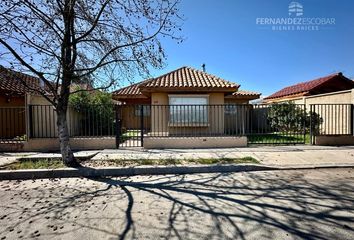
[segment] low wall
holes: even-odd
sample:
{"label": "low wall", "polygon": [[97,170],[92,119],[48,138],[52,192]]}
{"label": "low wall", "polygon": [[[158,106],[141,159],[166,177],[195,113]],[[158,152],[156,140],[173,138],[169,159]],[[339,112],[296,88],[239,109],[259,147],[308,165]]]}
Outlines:
{"label": "low wall", "polygon": [[159,149],[168,148],[221,148],[242,147],[247,147],[247,137],[193,137],[189,138],[179,137],[170,137],[166,138],[150,137],[145,137],[144,140],[144,148],[150,149],[154,149],[159,148]]}
{"label": "low wall", "polygon": [[354,136],[350,135],[327,135],[323,136],[316,136],[315,139],[315,144],[318,145],[331,146],[350,145],[354,145]]}
{"label": "low wall", "polygon": [[[50,151],[59,151],[59,140],[56,138],[39,138],[37,139],[30,139],[26,142],[18,144],[0,144],[0,151],[45,151],[43,152]],[[111,149],[116,148],[115,142],[115,138],[70,138],[70,145],[73,150],[90,150]]]}

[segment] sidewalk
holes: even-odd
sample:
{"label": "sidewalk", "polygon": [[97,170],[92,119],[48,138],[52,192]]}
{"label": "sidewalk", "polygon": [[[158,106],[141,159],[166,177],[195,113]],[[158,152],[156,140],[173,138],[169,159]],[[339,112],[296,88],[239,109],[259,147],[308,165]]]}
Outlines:
{"label": "sidewalk", "polygon": [[[313,146],[299,145],[297,146],[261,146],[242,148],[214,149],[175,149],[153,150],[147,150],[142,148],[126,149],[110,149],[99,151],[84,151],[76,152],[74,156],[81,157],[93,157],[92,160],[105,160],[120,159],[124,160],[141,159],[194,159],[201,158],[205,159],[216,158],[233,158],[252,157],[258,160],[261,164],[282,166],[291,165],[329,165],[354,164],[354,146],[333,147],[319,146]],[[0,153],[0,167],[15,161],[19,158],[57,158],[61,155],[57,153]]]}
{"label": "sidewalk", "polygon": [[104,150],[97,154],[92,160],[119,159],[164,159],[168,158],[179,159],[216,158],[233,158],[252,157],[258,160],[261,164],[270,165],[305,165],[342,164],[354,164],[354,146],[333,147],[321,146],[310,146],[301,145],[297,146],[261,146],[242,148],[212,149],[175,149],[153,150],[140,149]]}

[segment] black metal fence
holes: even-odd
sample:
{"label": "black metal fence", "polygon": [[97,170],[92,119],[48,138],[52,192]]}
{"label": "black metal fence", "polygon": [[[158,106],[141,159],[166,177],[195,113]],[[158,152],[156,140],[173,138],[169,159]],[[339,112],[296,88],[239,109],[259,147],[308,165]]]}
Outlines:
{"label": "black metal fence", "polygon": [[313,123],[311,127],[311,143],[314,143],[314,138],[317,136],[322,136],[327,135],[325,136],[336,135],[353,135],[353,123],[354,117],[353,113],[354,105],[352,104],[314,104],[310,106],[310,110],[313,114],[312,119],[316,124]]}
{"label": "black metal fence", "polygon": [[[115,124],[115,105],[97,105],[93,107],[85,109],[76,109],[72,107],[69,107],[67,113],[67,120],[70,137],[83,138],[98,137],[102,137],[106,136],[113,137],[116,135]],[[29,125],[31,138],[54,138],[58,137],[57,124],[57,115],[52,105],[29,105],[29,116],[30,121]]]}
{"label": "black metal fence", "polygon": [[309,138],[309,131],[310,123],[309,125],[310,114],[304,104],[294,104],[289,103],[285,104],[266,104],[252,105],[250,116],[250,128],[246,135],[248,136],[248,142],[251,144],[303,144],[307,142]]}
{"label": "black metal fence", "polygon": [[[344,135],[353,134],[353,104],[322,104],[308,105],[287,103],[287,104],[254,105],[244,104],[206,105],[99,105],[86,109],[77,109],[69,107],[67,117],[70,137],[82,138],[103,137],[116,138],[117,146],[132,147],[143,146],[144,137],[181,137],[234,136],[247,136],[249,144],[288,144],[309,143],[318,135]],[[30,138],[58,138],[56,119],[56,113],[53,107],[49,105],[28,105],[28,126]],[[0,108],[0,141],[26,140],[26,108]]]}
{"label": "black metal fence", "polygon": [[249,143],[262,143],[273,144],[278,143],[282,144],[293,143],[305,143],[307,129],[306,124],[307,113],[304,105],[287,104],[267,105],[225,104],[227,105],[156,105],[148,106],[151,122],[150,128],[143,127],[149,130],[145,135],[152,137],[188,137],[217,136],[248,136]]}
{"label": "black metal fence", "polygon": [[0,107],[0,142],[5,142],[24,141],[27,139],[26,132],[26,114],[25,107]]}

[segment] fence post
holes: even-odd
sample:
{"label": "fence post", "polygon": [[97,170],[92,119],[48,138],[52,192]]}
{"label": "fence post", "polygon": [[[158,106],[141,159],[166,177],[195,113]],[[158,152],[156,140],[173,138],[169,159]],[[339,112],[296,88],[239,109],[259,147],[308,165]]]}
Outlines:
{"label": "fence post", "polygon": [[115,111],[116,115],[115,118],[116,122],[115,120],[116,134],[116,148],[118,149],[120,144],[121,132],[121,121],[119,112],[120,110],[120,106],[116,105]]}
{"label": "fence post", "polygon": [[302,125],[303,123],[303,132],[304,142],[302,143],[306,144],[306,123],[307,113],[306,104],[304,104],[303,107],[303,120],[304,118]]}
{"label": "fence post", "polygon": [[143,141],[144,133],[144,105],[141,105],[140,112],[141,113],[140,116],[140,137],[141,147],[143,147],[143,143],[144,139]]}
{"label": "fence post", "polygon": [[313,137],[314,139],[313,133],[314,135],[313,130],[313,118],[312,120],[313,116],[313,107],[314,107],[311,103],[310,105],[310,144],[312,145],[314,144],[314,140]]}
{"label": "fence post", "polygon": [[33,110],[32,112],[33,108],[32,110],[33,106],[31,105],[27,106],[30,108],[28,109],[29,115],[28,117],[29,121],[29,134],[28,138],[32,138],[33,136]]}
{"label": "fence post", "polygon": [[351,104],[350,113],[350,133],[353,137],[354,133],[354,104]]}

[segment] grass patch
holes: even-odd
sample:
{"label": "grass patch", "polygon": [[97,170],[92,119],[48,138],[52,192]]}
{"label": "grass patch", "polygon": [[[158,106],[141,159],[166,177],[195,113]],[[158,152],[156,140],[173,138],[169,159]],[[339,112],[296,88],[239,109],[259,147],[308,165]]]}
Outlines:
{"label": "grass patch", "polygon": [[263,143],[267,144],[271,144],[276,143],[280,144],[284,143],[285,144],[294,143],[294,144],[298,143],[302,143],[309,144],[310,142],[310,136],[309,134],[303,135],[295,135],[297,134],[291,135],[273,133],[271,134],[253,135],[249,135],[248,138],[248,142],[251,144]]}
{"label": "grass patch", "polygon": [[140,132],[142,131],[138,130],[127,130],[127,131],[123,133],[120,137],[120,143],[123,143],[128,140],[132,138],[138,139],[137,138],[141,136]]}
{"label": "grass patch", "polygon": [[[220,164],[233,164],[252,163],[257,164],[260,162],[255,159],[251,157],[244,157],[242,158],[211,158],[203,159],[205,158],[195,159],[147,159],[125,160],[120,159],[114,160],[90,160],[78,161],[85,167],[90,167],[94,168],[105,167],[123,167],[146,166],[161,166],[186,165],[184,166],[203,164],[203,165]],[[10,164],[5,167],[6,170],[34,169],[50,169],[65,168],[65,166],[60,158],[54,159],[41,159],[21,160],[15,163]]]}
{"label": "grass patch", "polygon": [[33,160],[21,160],[18,162],[13,163],[6,166],[6,169],[9,170],[31,169],[51,169],[64,168],[65,166],[62,161],[61,159],[35,159]]}

